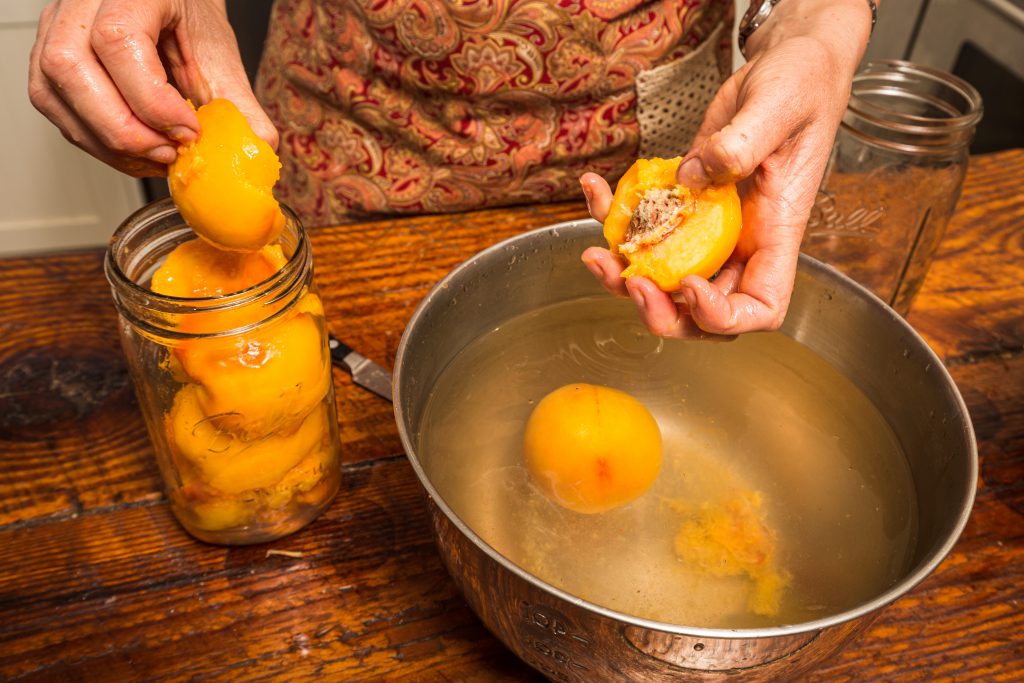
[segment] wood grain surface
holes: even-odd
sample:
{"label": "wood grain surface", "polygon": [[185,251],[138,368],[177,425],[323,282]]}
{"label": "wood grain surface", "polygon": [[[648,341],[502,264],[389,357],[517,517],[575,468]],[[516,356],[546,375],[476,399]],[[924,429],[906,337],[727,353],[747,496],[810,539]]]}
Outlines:
{"label": "wood grain surface", "polygon": [[[542,679],[487,633],[454,589],[435,551],[420,487],[402,452],[390,405],[358,388],[340,371],[335,376],[345,465],[343,489],[326,513],[304,530],[268,545],[228,548],[201,544],[181,531],[168,510],[117,340],[117,322],[98,251],[0,260],[0,680],[63,681],[160,680],[443,680],[530,681]],[[930,578],[887,609],[863,635],[810,678],[816,681],[1024,681],[1024,325],[1024,149],[973,158],[958,210],[909,319],[948,364],[969,408],[979,442],[982,475],[973,516],[954,551]],[[586,217],[582,202],[381,221],[318,231],[313,235],[316,275],[333,333],[386,367],[392,366],[402,330],[424,294],[455,265],[498,240],[544,224]],[[295,551],[300,556],[267,555],[269,549]]]}

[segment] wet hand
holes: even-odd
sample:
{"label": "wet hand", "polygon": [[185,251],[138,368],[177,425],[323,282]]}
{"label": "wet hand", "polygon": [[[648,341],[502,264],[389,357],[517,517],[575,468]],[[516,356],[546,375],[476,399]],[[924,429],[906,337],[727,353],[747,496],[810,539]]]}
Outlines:
{"label": "wet hand", "polygon": [[113,167],[135,176],[166,175],[166,165],[174,161],[178,144],[195,139],[200,127],[186,97],[198,105],[218,96],[234,101],[260,136],[276,147],[278,134],[254,98],[221,0],[57,0],[43,9],[30,57],[29,96],[34,106],[59,128],[68,140]]}
{"label": "wet hand", "polygon": [[[678,182],[696,189],[714,183],[738,182],[743,208],[743,227],[737,247],[713,282],[691,274],[682,280],[680,291],[669,295],[641,277],[623,281],[619,274],[625,264],[605,249],[591,248],[584,252],[583,261],[610,293],[632,297],[645,324],[656,335],[685,338],[779,329],[786,315],[793,287],[801,240],[848,97],[853,75],[870,33],[870,13],[862,1],[832,3],[827,11],[808,13],[808,6],[822,0],[798,0],[778,5],[769,20],[747,42],[751,59],[725,82],[713,100],[691,148],[679,168]],[[592,172],[580,177],[593,217],[603,222],[613,196],[607,182]]]}
{"label": "wet hand", "polygon": [[[607,291],[617,296],[631,298],[643,322],[650,331],[658,336],[689,339],[726,338],[731,335],[721,335],[702,329],[689,313],[689,303],[681,292],[671,295],[663,291],[652,281],[643,277],[622,278],[620,274],[627,264],[623,258],[602,247],[590,247],[583,252],[582,260]],[[580,177],[591,214],[597,220],[603,222],[607,216],[613,194],[607,182],[597,174],[587,173]],[[724,276],[730,278],[724,271],[715,279],[719,287],[729,286],[726,281],[718,281]]]}

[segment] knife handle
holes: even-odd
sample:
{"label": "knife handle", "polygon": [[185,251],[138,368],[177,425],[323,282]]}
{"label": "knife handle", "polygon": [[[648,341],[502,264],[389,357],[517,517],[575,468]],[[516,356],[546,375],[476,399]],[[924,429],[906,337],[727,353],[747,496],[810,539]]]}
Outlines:
{"label": "knife handle", "polygon": [[347,369],[349,365],[344,361],[349,354],[353,353],[353,349],[332,335],[329,335],[328,343],[332,362]]}

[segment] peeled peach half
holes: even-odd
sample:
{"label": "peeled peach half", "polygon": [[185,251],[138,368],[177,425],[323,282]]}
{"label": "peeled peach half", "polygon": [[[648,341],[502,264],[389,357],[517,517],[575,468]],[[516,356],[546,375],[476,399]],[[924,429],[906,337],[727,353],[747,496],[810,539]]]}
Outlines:
{"label": "peeled peach half", "polygon": [[[255,252],[233,252],[221,250],[200,239],[195,239],[181,244],[170,253],[152,278],[150,289],[159,294],[184,298],[213,298],[242,291],[268,280],[286,264],[287,260],[280,245],[268,245]],[[272,311],[257,302],[251,305],[204,309],[200,307],[182,318],[178,325],[181,331],[193,334],[222,332],[243,327],[269,317]]]}
{"label": "peeled peach half", "polygon": [[257,514],[258,508],[251,496],[229,496],[219,493],[200,481],[191,481],[184,484],[177,493],[172,493],[172,499],[178,509],[178,513],[191,525],[200,529],[211,531],[242,527],[252,523]]}
{"label": "peeled peach half", "polygon": [[200,236],[221,249],[237,251],[255,251],[275,240],[285,226],[285,218],[271,190],[278,179],[281,165],[274,150],[253,132],[244,116],[229,100],[215,99],[196,110],[201,129],[198,139],[179,147],[177,159],[167,169],[171,196],[187,224]]}
{"label": "peeled peach half", "polygon": [[215,420],[208,419],[201,406],[199,386],[187,385],[178,392],[168,420],[171,440],[180,455],[188,459],[202,481],[221,492],[233,494],[252,489],[269,488],[281,482],[292,468],[315,453],[319,446],[324,430],[322,410],[314,410],[300,420],[288,425],[282,425],[276,432],[245,441],[235,433],[219,428]]}
{"label": "peeled peach half", "polygon": [[252,330],[226,336],[190,340],[175,351],[186,375],[200,385],[197,397],[203,412],[221,428],[237,433],[247,439],[267,434],[299,416],[304,415],[326,395],[331,379],[319,318],[311,313],[292,310],[281,319]]}
{"label": "peeled peach half", "polygon": [[527,468],[537,486],[560,505],[580,513],[598,513],[623,505],[639,497],[653,484],[660,470],[662,457],[662,442],[660,430],[653,416],[637,399],[622,391],[590,384],[570,384],[549,393],[535,407],[527,422],[524,439],[524,453]]}
{"label": "peeled peach half", "polygon": [[[319,449],[310,454],[289,471],[267,494],[266,503],[271,509],[282,507],[297,496],[301,497],[319,485],[327,477],[334,456],[329,449]],[[313,502],[314,498],[305,502]]]}
{"label": "peeled peach half", "polygon": [[211,297],[234,293],[263,282],[279,271],[287,262],[280,245],[269,245],[250,253],[224,251],[213,246],[204,240],[196,239],[181,244],[170,253],[152,278],[151,288],[155,293],[183,298],[198,298]]}
{"label": "peeled peach half", "polygon": [[675,181],[681,157],[671,159],[638,159],[618,182],[604,227],[604,235],[611,250],[624,256],[630,265],[621,273],[622,277],[642,276],[650,279],[665,291],[677,291],[684,276],[695,274],[710,279],[727,260],[736,246],[742,225],[740,202],[734,185],[710,186],[696,193]]}

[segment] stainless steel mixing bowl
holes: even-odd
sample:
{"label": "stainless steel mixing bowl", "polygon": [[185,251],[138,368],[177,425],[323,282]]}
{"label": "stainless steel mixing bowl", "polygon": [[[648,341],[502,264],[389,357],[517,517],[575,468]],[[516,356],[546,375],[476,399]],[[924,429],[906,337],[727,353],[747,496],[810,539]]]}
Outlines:
{"label": "stainless steel mixing bowl", "polygon": [[405,331],[398,350],[394,379],[396,419],[407,455],[428,495],[439,553],[471,607],[492,632],[525,661],[555,681],[662,680],[781,680],[808,670],[832,654],[873,619],[884,606],[911,590],[942,562],[964,528],[973,503],[978,468],[975,438],[963,399],[941,361],[905,321],[865,289],[833,269],[802,255],[792,303],[782,332],[809,348],[853,381],[886,416],[909,460],[919,506],[918,540],[909,569],[894,586],[854,608],[813,622],[759,629],[710,629],[638,618],[583,601],[527,573],[496,552],[454,514],[425,473],[417,451],[423,413],[435,381],[454,356],[470,342],[510,318],[553,303],[601,293],[599,285],[579,261],[584,247],[602,243],[600,225],[590,220],[564,223],[526,233],[486,249],[454,269],[422,302]]}

